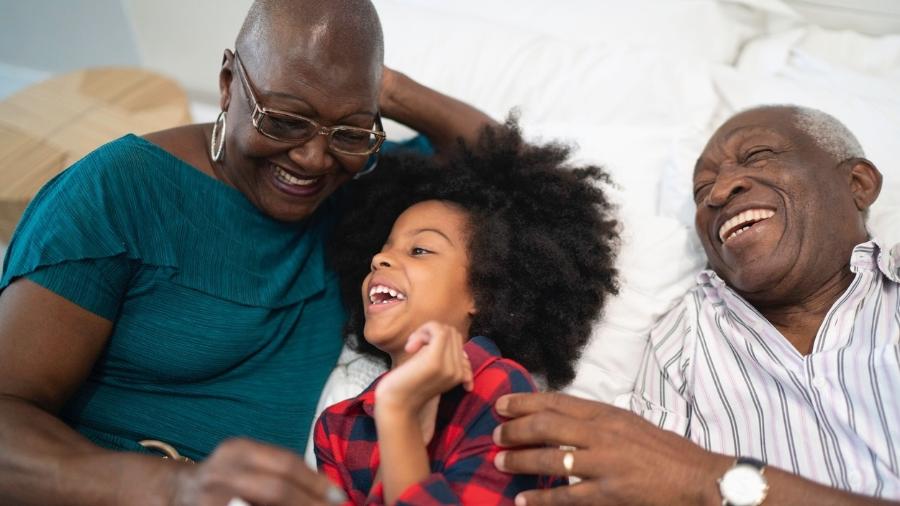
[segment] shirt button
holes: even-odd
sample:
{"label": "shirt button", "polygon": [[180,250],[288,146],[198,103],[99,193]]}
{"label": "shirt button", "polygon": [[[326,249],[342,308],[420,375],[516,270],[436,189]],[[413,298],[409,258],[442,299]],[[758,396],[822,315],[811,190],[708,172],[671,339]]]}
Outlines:
{"label": "shirt button", "polygon": [[848,476],[850,486],[854,489],[858,489],[862,484],[862,477],[860,473],[856,471],[851,471]]}
{"label": "shirt button", "polygon": [[818,378],[813,379],[812,384],[815,388],[819,389],[823,389],[827,386],[827,382],[825,378],[821,377],[816,377]]}

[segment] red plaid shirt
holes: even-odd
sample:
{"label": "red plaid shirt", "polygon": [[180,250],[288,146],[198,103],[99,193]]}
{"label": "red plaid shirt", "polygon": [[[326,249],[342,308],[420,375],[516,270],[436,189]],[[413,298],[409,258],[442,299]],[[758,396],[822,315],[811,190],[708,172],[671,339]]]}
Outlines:
{"label": "red plaid shirt", "polygon": [[[495,344],[486,337],[474,337],[464,345],[474,372],[474,390],[467,393],[460,385],[441,396],[436,419],[435,432],[428,446],[432,474],[425,480],[408,487],[399,498],[397,504],[423,505],[450,504],[513,504],[514,497],[520,491],[556,485],[562,482],[531,475],[512,475],[497,470],[492,462],[499,449],[492,441],[492,431],[503,420],[493,409],[494,402],[502,395],[515,392],[532,392],[536,389],[529,373],[516,362],[502,358]],[[380,377],[357,397],[343,401],[327,408],[315,425],[315,451],[319,470],[342,487],[353,504],[384,504],[382,482],[373,487],[373,482],[380,460],[374,416],[375,387]]]}

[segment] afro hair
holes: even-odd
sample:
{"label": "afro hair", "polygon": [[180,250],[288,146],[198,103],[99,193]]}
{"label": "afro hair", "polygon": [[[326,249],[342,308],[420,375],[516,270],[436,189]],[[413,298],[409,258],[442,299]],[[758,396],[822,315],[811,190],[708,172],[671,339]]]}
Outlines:
{"label": "afro hair", "polygon": [[514,118],[504,125],[484,128],[475,146],[460,145],[460,151],[445,161],[406,151],[383,155],[378,172],[354,182],[349,191],[353,203],[336,228],[329,256],[341,279],[341,290],[349,315],[346,334],[353,349],[390,361],[387,355],[361,338],[365,322],[360,286],[369,271],[372,257],[380,251],[397,217],[413,204],[434,199],[455,204],[468,213],[469,284],[478,310],[471,323],[470,334],[491,337],[504,355],[545,378],[551,388],[562,388],[574,378],[576,362],[609,295],[617,293],[615,258],[618,242],[618,225],[612,215],[614,208],[602,189],[610,180],[599,166],[572,167],[568,162],[570,147],[556,143],[533,145],[525,142]]}

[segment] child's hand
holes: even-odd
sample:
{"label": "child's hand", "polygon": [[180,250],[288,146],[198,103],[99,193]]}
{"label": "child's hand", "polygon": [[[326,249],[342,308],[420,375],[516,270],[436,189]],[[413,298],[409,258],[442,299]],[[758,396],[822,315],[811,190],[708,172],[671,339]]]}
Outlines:
{"label": "child's hand", "polygon": [[464,337],[453,327],[435,322],[427,322],[410,335],[405,347],[406,352],[412,355],[403,363],[391,371],[381,380],[376,388],[376,406],[380,403],[385,407],[403,410],[414,413],[423,408],[429,400],[461,383],[467,391],[472,389],[473,375],[470,362],[463,349]]}

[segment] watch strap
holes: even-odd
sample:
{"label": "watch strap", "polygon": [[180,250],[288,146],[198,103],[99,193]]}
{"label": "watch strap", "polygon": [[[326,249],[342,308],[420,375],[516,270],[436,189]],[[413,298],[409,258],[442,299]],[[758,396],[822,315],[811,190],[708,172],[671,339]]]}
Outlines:
{"label": "watch strap", "polygon": [[[767,464],[761,460],[751,457],[747,457],[741,456],[736,458],[735,462],[732,468],[743,465],[751,466],[759,471],[760,475],[763,475]],[[722,506],[736,506],[729,502],[723,497]],[[764,495],[762,500],[766,499]]]}
{"label": "watch strap", "polygon": [[750,457],[743,457],[743,456],[736,459],[735,465],[749,465],[754,467],[762,472],[767,464],[761,460]]}

